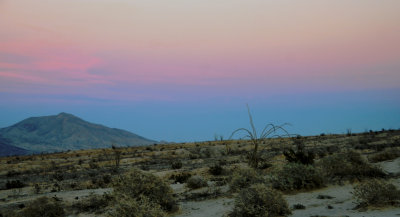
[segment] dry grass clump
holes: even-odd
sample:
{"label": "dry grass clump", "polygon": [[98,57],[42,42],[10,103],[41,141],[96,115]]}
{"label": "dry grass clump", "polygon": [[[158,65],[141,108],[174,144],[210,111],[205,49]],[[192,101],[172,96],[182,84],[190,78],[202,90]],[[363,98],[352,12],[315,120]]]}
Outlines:
{"label": "dry grass clump", "polygon": [[358,203],[358,207],[364,207],[373,206],[378,207],[394,205],[400,205],[400,190],[396,189],[394,185],[386,181],[377,179],[374,179],[363,182],[358,185],[354,187],[354,191],[353,193]]}
{"label": "dry grass clump", "polygon": [[154,204],[158,204],[163,211],[171,212],[177,210],[177,205],[175,200],[173,194],[172,188],[168,184],[158,177],[152,174],[148,173],[136,169],[126,175],[121,176],[117,179],[114,188],[113,195],[116,200],[117,204],[121,204],[117,210],[122,211],[122,209],[127,208],[126,204],[128,200],[133,203],[136,201],[136,204],[141,205],[149,203]]}
{"label": "dry grass clump", "polygon": [[246,188],[254,184],[258,183],[262,183],[265,181],[264,177],[259,174],[258,174],[256,170],[251,168],[241,168],[233,172],[231,179],[230,186],[230,190],[234,192],[236,192],[243,188]]}
{"label": "dry grass clump", "polygon": [[304,189],[312,189],[321,187],[325,184],[321,172],[311,165],[306,165],[298,163],[287,163],[282,168],[275,171],[272,174],[269,178],[269,182],[271,183],[273,188],[278,189],[284,191],[290,191]]}
{"label": "dry grass clump", "polygon": [[389,148],[391,149],[386,149],[383,151],[375,154],[370,157],[369,156],[369,161],[373,163],[375,163],[390,160],[396,159],[396,158],[400,157],[400,149],[398,148]]}
{"label": "dry grass clump", "polygon": [[360,153],[353,151],[349,151],[342,153],[337,153],[323,158],[319,163],[319,165],[324,172],[326,177],[332,181],[346,179],[352,180],[356,179],[360,180],[364,178],[381,178],[386,176],[386,175],[381,168],[371,165],[362,157]]}
{"label": "dry grass clump", "polygon": [[18,212],[15,212],[4,215],[7,217],[62,217],[66,216],[66,214],[64,209],[61,203],[52,199],[45,197],[41,197],[29,203],[25,208]]}
{"label": "dry grass clump", "polygon": [[262,184],[255,184],[248,188],[242,189],[237,197],[236,196],[234,210],[228,215],[231,217],[264,217],[287,216],[291,214],[291,212],[287,203],[284,199],[282,195],[279,191],[269,188]]}
{"label": "dry grass clump", "polygon": [[194,176],[192,176],[188,179],[186,184],[187,186],[188,187],[192,189],[197,189],[199,188],[208,186],[207,182],[202,176],[196,175]]}

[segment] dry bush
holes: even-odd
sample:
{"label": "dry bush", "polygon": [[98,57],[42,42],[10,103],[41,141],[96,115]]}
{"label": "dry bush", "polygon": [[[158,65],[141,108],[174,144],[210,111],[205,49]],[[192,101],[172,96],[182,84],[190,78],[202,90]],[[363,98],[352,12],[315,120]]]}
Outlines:
{"label": "dry bush", "polygon": [[387,175],[378,167],[368,164],[364,158],[362,157],[360,153],[352,151],[341,153],[337,153],[323,158],[319,163],[320,168],[324,171],[325,176],[332,181],[346,179],[352,180],[355,179],[361,180],[364,178],[381,178]]}
{"label": "dry bush", "polygon": [[400,157],[400,149],[398,148],[389,148],[391,149],[386,149],[383,151],[375,154],[370,157],[369,156],[369,161],[373,163],[375,163],[383,161],[392,160],[397,158]]}
{"label": "dry bush", "polygon": [[194,176],[193,176],[188,179],[186,184],[188,188],[195,189],[208,186],[207,181],[201,176],[196,175]]}
{"label": "dry bush", "polygon": [[110,217],[166,217],[166,214],[160,206],[160,205],[156,203],[147,197],[143,195],[139,195],[138,197],[134,198],[124,195],[122,195],[118,203],[115,207],[114,210],[107,214]]}
{"label": "dry bush", "polygon": [[176,160],[171,163],[171,168],[174,169],[178,169],[182,168],[183,165],[181,161],[180,160]]}
{"label": "dry bush", "polygon": [[235,192],[241,190],[239,189],[245,188],[257,183],[262,183],[265,181],[263,177],[259,174],[258,174],[256,170],[249,168],[241,168],[233,172],[230,184],[230,190]]}
{"label": "dry bush", "polygon": [[29,203],[25,208],[18,212],[15,212],[4,216],[17,217],[61,217],[66,216],[66,214],[63,207],[61,203],[52,199],[45,197],[41,197]]}
{"label": "dry bush", "polygon": [[310,165],[306,165],[298,163],[289,163],[282,166],[284,167],[273,172],[268,181],[271,183],[273,188],[278,189],[284,191],[288,191],[304,189],[311,189],[318,188],[323,186],[324,182],[322,175],[314,166]]}
{"label": "dry bush", "polygon": [[215,164],[212,166],[210,166],[208,172],[209,170],[209,173],[215,176],[221,175],[222,174],[224,170],[222,166],[219,164]]}
{"label": "dry bush", "polygon": [[80,211],[78,212],[95,212],[96,214],[103,213],[105,209],[113,199],[111,195],[107,194],[100,195],[96,195],[92,193],[86,198],[80,201],[73,204],[73,207]]}
{"label": "dry bush", "polygon": [[377,206],[400,205],[400,190],[396,189],[395,185],[383,180],[373,179],[361,183],[354,187],[354,191],[353,193],[358,203],[358,207]]}
{"label": "dry bush", "polygon": [[269,188],[262,184],[255,184],[248,188],[242,189],[237,197],[236,196],[234,210],[228,216],[235,217],[264,217],[287,216],[291,214],[291,212],[287,203],[280,192],[273,189]]}
{"label": "dry bush", "polygon": [[179,173],[174,173],[169,176],[169,180],[173,180],[175,184],[176,183],[183,183],[187,182],[187,181],[192,175],[191,173],[187,172],[177,172]]}
{"label": "dry bush", "polygon": [[23,187],[27,186],[24,183],[19,180],[13,180],[11,181],[7,181],[5,185],[5,189],[23,188]]}
{"label": "dry bush", "polygon": [[115,184],[113,193],[117,203],[122,203],[124,199],[122,198],[131,198],[133,202],[139,198],[147,197],[152,203],[159,204],[161,208],[165,211],[174,211],[177,207],[175,199],[173,197],[173,192],[170,186],[164,181],[158,177],[152,174],[135,169],[127,175],[121,176],[117,179]]}

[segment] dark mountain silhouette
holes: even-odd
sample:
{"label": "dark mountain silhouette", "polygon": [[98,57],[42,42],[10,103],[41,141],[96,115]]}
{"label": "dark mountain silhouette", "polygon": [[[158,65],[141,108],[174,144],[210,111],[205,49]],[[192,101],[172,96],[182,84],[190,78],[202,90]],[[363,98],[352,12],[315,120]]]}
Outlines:
{"label": "dark mountain silhouette", "polygon": [[73,115],[65,113],[61,113],[53,116],[33,117],[29,118],[9,127],[0,129],[0,137],[5,141],[4,144],[36,153],[41,152],[50,152],[82,149],[105,148],[109,148],[113,144],[120,146],[134,146],[151,144],[156,142],[127,131],[87,122]]}
{"label": "dark mountain silhouette", "polygon": [[10,145],[9,146],[10,141],[1,137],[0,138],[0,156],[7,156],[20,155],[24,155],[29,153],[27,150]]}

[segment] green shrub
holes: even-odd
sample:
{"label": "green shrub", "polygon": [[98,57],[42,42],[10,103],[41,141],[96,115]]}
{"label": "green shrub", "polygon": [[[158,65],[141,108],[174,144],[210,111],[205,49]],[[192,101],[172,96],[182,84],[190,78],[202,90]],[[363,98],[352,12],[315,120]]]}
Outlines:
{"label": "green shrub", "polygon": [[171,188],[168,184],[158,177],[152,174],[135,169],[130,173],[126,175],[121,176],[117,179],[115,184],[113,193],[118,203],[122,203],[121,198],[131,198],[130,202],[131,201],[138,200],[138,198],[144,198],[141,196],[147,197],[152,203],[159,204],[161,208],[165,211],[174,211],[177,207],[175,199],[173,197],[173,192]]}
{"label": "green shrub", "polygon": [[291,214],[291,212],[287,203],[284,199],[281,193],[273,189],[269,188],[262,184],[255,184],[248,188],[242,189],[237,197],[236,196],[234,210],[228,216],[235,217],[264,217],[287,216]]}
{"label": "green shrub", "polygon": [[396,158],[400,157],[400,149],[398,148],[393,148],[389,149],[385,149],[384,151],[377,153],[373,155],[369,158],[369,161],[373,163],[390,160],[396,159]]}
{"label": "green shrub", "polygon": [[399,205],[400,203],[400,192],[394,185],[387,182],[383,180],[374,179],[363,182],[358,185],[354,187],[354,191],[353,193],[358,203],[358,207],[376,206]]}
{"label": "green shrub", "polygon": [[191,177],[187,180],[187,187],[192,188],[190,189],[195,189],[208,186],[207,182],[203,177],[196,175]]}
{"label": "green shrub", "polygon": [[243,169],[245,168],[240,168],[233,173],[230,184],[230,190],[235,192],[238,191],[243,188],[246,188],[254,184],[258,183],[262,183],[265,181],[264,179],[261,175],[257,173],[257,171],[251,168]]}
{"label": "green shrub", "polygon": [[324,174],[328,179],[333,180],[340,179],[338,180],[347,179],[351,179],[349,180],[356,179],[361,180],[364,178],[379,178],[387,176],[380,168],[369,164],[362,158],[361,154],[353,151],[343,153],[337,153],[323,158],[319,163],[319,165],[324,172]]}
{"label": "green shrub", "polygon": [[114,210],[107,214],[110,217],[165,217],[167,216],[159,204],[156,203],[147,197],[143,195],[139,195],[138,197],[134,198],[124,195],[122,195],[117,205],[115,206]]}
{"label": "green shrub", "polygon": [[41,197],[31,202],[20,212],[16,213],[15,217],[16,216],[27,217],[61,217],[66,216],[66,215],[61,203],[52,199],[45,197]]}
{"label": "green shrub", "polygon": [[269,178],[269,182],[271,182],[273,188],[278,189],[284,191],[288,191],[304,189],[312,189],[317,188],[323,186],[324,182],[322,175],[314,166],[295,163],[288,163],[283,166],[283,168],[274,171]]}

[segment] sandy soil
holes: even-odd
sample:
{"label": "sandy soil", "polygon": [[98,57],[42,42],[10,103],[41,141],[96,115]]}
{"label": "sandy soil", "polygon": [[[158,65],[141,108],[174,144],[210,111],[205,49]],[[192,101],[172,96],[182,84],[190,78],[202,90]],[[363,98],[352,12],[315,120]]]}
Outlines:
{"label": "sandy soil", "polygon": [[[346,184],[342,186],[335,185],[309,192],[300,193],[293,195],[285,195],[285,198],[291,208],[296,204],[302,204],[307,208],[303,209],[293,210],[291,216],[294,217],[324,216],[335,217],[347,216],[352,217],[393,217],[400,216],[400,208],[371,209],[364,211],[355,210],[354,208],[356,205],[352,194],[353,188],[353,184]],[[181,208],[181,212],[173,216],[176,217],[202,217],[213,216],[220,217],[226,215],[229,211],[233,209],[234,203],[234,199],[230,198],[217,198],[219,199],[207,200],[198,202],[194,201],[180,203]],[[400,158],[393,160],[379,163],[380,166],[386,171],[390,173],[400,173]],[[400,178],[393,179],[390,181],[400,189]],[[325,199],[317,199],[322,197],[330,196]],[[180,189],[177,185],[174,189]]]}

